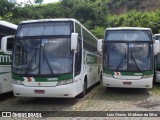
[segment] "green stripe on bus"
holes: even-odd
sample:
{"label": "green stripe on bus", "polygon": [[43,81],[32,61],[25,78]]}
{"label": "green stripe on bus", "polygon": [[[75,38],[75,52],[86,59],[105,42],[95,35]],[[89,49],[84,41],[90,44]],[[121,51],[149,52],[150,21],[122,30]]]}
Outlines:
{"label": "green stripe on bus", "polygon": [[24,78],[18,75],[14,74],[12,74],[12,79],[16,80],[20,80],[23,81],[24,79]]}
{"label": "green stripe on bus", "polygon": [[117,71],[113,71],[105,69],[104,71],[103,69],[103,73],[108,74],[116,75],[115,74],[115,72],[119,72],[122,74],[120,75],[129,76],[138,76],[147,75],[151,75],[155,73],[152,71],[136,72],[129,72]]}
{"label": "green stripe on bus", "polygon": [[[57,77],[32,77],[31,75],[30,77],[35,79],[35,82],[53,82],[53,81],[68,80],[68,79],[73,79],[73,74],[66,74],[66,75],[61,75]],[[12,79],[14,79],[14,80],[21,80],[21,81],[24,81],[24,79],[25,77],[23,77],[19,75],[12,74]],[[29,77],[29,76],[28,77]],[[27,77],[26,78],[27,78]]]}
{"label": "green stripe on bus", "polygon": [[158,64],[157,63],[156,68],[160,68],[160,64]]}

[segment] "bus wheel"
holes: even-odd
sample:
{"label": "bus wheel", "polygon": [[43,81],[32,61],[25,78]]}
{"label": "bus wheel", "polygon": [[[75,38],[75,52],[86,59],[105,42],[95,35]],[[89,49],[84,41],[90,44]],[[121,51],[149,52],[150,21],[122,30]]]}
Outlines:
{"label": "bus wheel", "polygon": [[83,87],[83,91],[78,95],[78,98],[82,98],[86,95],[87,87],[87,83],[85,79]]}

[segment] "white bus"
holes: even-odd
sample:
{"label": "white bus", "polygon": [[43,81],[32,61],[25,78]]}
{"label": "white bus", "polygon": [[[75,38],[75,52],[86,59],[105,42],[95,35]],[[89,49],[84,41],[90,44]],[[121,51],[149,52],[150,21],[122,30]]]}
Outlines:
{"label": "white bus", "polygon": [[8,92],[11,92],[12,90],[12,81],[11,72],[12,56],[11,58],[12,54],[12,49],[14,41],[14,35],[16,31],[17,27],[17,25],[4,21],[0,21],[0,94]]}
{"label": "white bus", "polygon": [[104,40],[103,55],[103,67],[104,65],[103,72],[103,77],[102,82],[103,86],[110,87],[115,87],[134,88],[152,88],[153,79],[154,73],[154,54],[157,54],[159,51],[159,41],[155,41],[155,45],[152,36],[152,32],[150,28],[125,27],[119,27],[117,28],[107,28],[106,31]]}
{"label": "white bus", "polygon": [[32,97],[61,97],[72,98],[78,95],[80,97],[84,97],[87,89],[99,81],[100,81],[102,70],[101,54],[97,50],[97,38],[86,29],[81,23],[74,19],[44,19],[40,20],[22,21],[19,25],[16,35],[15,42],[13,57],[12,75],[13,79],[13,91],[15,96]]}
{"label": "white bus", "polygon": [[[157,54],[155,57],[155,80],[156,82],[160,82],[160,54]],[[153,40],[159,40],[160,42],[160,34],[154,34],[153,36]]]}

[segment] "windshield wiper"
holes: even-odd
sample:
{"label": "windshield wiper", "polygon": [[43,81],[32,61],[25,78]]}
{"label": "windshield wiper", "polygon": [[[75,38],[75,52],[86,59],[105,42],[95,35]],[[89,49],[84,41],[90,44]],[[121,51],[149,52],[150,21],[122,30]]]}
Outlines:
{"label": "windshield wiper", "polygon": [[22,41],[20,41],[20,43],[24,49],[27,53],[31,54],[31,51],[28,51],[30,50],[26,48],[22,43]]}
{"label": "windshield wiper", "polygon": [[45,46],[44,44],[43,54],[44,58],[43,61],[45,59],[51,73],[54,74],[54,73],[48,60],[45,54]]}
{"label": "windshield wiper", "polygon": [[126,49],[125,51],[125,55],[124,56],[117,67],[116,69],[117,71],[125,59],[126,57]]}
{"label": "windshield wiper", "polygon": [[131,58],[139,71],[140,71],[140,69],[135,59],[135,58],[132,53],[132,49],[131,52]]}
{"label": "windshield wiper", "polygon": [[[31,60],[26,68],[26,70],[25,74],[27,74],[31,65],[31,64],[33,61],[34,57],[36,57],[37,49],[37,48],[36,46],[35,52],[32,57]],[[36,61],[36,58],[35,59]]]}

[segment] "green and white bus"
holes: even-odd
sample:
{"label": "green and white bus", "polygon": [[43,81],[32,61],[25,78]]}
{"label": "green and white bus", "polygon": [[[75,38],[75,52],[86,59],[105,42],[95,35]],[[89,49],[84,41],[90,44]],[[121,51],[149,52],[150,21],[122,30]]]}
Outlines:
{"label": "green and white bus", "polygon": [[20,22],[16,35],[14,48],[13,59],[12,71],[13,79],[13,91],[15,96],[32,97],[55,97],[72,98],[78,95],[80,97],[84,97],[87,89],[96,83],[100,81],[102,73],[102,54],[97,51],[97,47],[98,39],[81,24],[81,23],[74,19],[64,19],[47,19],[24,21]]}
{"label": "green and white bus", "polygon": [[[155,82],[160,82],[160,54],[157,54],[155,57]],[[153,36],[153,40],[159,40],[160,42],[160,34],[154,34]]]}
{"label": "green and white bus", "polygon": [[12,90],[12,81],[11,72],[12,56],[12,51],[14,40],[14,35],[16,31],[17,27],[17,25],[10,23],[6,21],[2,21],[1,19],[0,24],[0,94],[7,93],[7,92],[11,92]]}
{"label": "green and white bus", "polygon": [[109,87],[140,88],[152,88],[153,79],[154,73],[154,55],[158,53],[159,51],[159,42],[157,41],[154,42],[152,38],[152,32],[150,28],[125,27],[120,27],[116,28],[107,28],[106,31],[104,40],[103,55],[103,67],[104,65],[103,72],[103,78],[102,82],[103,86]]}

